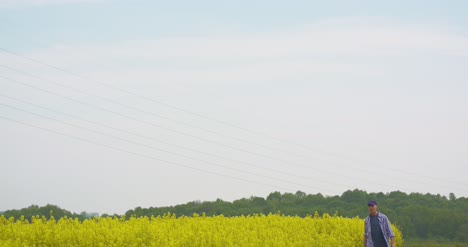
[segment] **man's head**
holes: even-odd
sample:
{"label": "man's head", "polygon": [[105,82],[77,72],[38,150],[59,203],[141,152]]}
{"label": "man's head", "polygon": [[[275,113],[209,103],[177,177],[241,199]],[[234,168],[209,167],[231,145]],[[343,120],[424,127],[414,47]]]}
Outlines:
{"label": "man's head", "polygon": [[377,207],[377,202],[373,200],[370,200],[368,203],[368,208],[369,214],[374,216],[375,215],[377,214],[377,210],[378,206]]}

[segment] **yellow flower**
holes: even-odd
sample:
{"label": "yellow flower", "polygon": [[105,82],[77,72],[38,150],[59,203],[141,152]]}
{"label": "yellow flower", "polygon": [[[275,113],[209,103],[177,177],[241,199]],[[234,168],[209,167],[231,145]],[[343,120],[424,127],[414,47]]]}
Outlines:
{"label": "yellow flower", "polygon": [[[362,219],[356,218],[343,218],[336,215],[332,217],[326,214],[321,217],[316,213],[304,218],[276,214],[233,217],[217,216],[209,217],[204,214],[200,215],[194,214],[192,218],[184,216],[177,218],[175,214],[168,213],[161,217],[119,218],[93,218],[81,222],[76,219],[62,218],[58,221],[52,219],[47,221],[44,217],[32,217],[30,224],[24,217],[17,220],[0,216],[0,247],[7,246],[19,247],[28,246],[141,246],[345,246],[361,246],[364,224]],[[403,241],[401,233],[396,226],[392,226],[396,239],[397,246],[403,246]]]}

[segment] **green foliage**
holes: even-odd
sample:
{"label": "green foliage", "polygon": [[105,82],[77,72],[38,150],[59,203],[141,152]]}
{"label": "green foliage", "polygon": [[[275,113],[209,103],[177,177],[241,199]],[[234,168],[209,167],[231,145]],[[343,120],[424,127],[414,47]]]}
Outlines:
{"label": "green foliage", "polygon": [[459,226],[455,234],[455,240],[462,242],[467,242],[468,244],[468,224],[465,220],[465,224]]}
{"label": "green foliage", "polygon": [[64,217],[72,218],[76,218],[80,220],[83,220],[90,217],[86,212],[80,214],[72,213],[57,206],[48,204],[48,205],[41,207],[35,205],[31,205],[30,207],[17,210],[10,210],[0,213],[6,218],[10,218],[12,217],[16,219],[23,217],[27,220],[29,220],[33,217],[38,216],[44,216],[48,221],[52,217],[57,220]]}
{"label": "green foliage", "polygon": [[468,247],[468,243],[456,242],[449,241],[445,240],[425,240],[413,239],[415,240],[407,241],[405,239],[405,245],[403,246],[410,247]]}

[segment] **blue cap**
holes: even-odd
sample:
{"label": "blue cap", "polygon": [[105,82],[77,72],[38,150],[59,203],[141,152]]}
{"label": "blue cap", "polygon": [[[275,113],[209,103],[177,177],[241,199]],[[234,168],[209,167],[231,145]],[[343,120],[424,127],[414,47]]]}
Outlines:
{"label": "blue cap", "polygon": [[368,202],[368,206],[373,206],[377,205],[377,202],[373,200],[371,200]]}

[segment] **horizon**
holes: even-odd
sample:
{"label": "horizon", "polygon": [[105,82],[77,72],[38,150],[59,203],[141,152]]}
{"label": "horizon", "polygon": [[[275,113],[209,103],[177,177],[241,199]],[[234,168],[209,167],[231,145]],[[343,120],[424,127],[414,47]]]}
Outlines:
{"label": "horizon", "polygon": [[[85,213],[88,214],[98,214],[98,216],[107,215],[124,215],[129,211],[138,208],[157,208],[174,207],[190,203],[194,203],[215,202],[219,200],[226,202],[232,203],[238,200],[254,198],[262,198],[266,199],[270,194],[278,192],[283,195],[287,193],[296,194],[299,192],[302,192],[306,194],[306,196],[313,195],[321,195],[325,198],[330,198],[336,196],[342,197],[344,193],[349,192],[353,192],[358,191],[367,193],[368,195],[373,194],[378,194],[383,193],[386,197],[391,193],[396,193],[398,192],[403,193],[406,195],[415,195],[413,194],[423,195],[440,196],[446,200],[450,200],[449,196],[444,195],[427,193],[425,194],[417,192],[408,193],[400,191],[391,191],[386,193],[380,192],[369,192],[364,190],[356,189],[351,190],[347,190],[339,195],[322,195],[321,193],[311,194],[306,193],[302,191],[298,191],[294,193],[290,192],[284,192],[282,193],[278,191],[271,192],[265,196],[253,195],[246,197],[239,198],[232,200],[224,200],[220,198],[204,201],[197,200],[187,201],[183,203],[171,205],[151,206],[145,207],[137,206],[128,209],[124,212],[119,214],[114,212],[114,213],[103,212],[93,211],[85,211],[79,212],[75,211],[71,211],[58,205],[48,203],[43,205],[33,204],[25,207],[5,210],[0,210],[0,214],[13,210],[20,210],[27,209],[33,206],[41,207],[50,206],[54,206],[60,208],[60,209],[69,211],[70,213],[77,214]],[[454,194],[456,199],[465,199],[468,197],[460,197]],[[367,200],[362,203],[367,203]]]}

